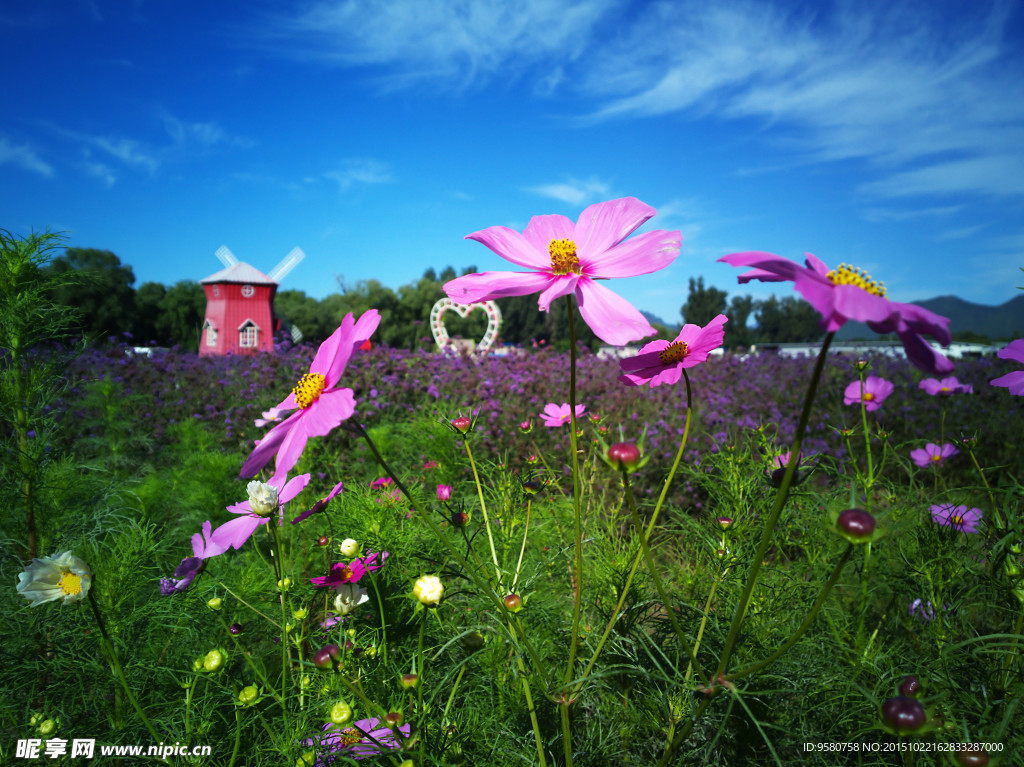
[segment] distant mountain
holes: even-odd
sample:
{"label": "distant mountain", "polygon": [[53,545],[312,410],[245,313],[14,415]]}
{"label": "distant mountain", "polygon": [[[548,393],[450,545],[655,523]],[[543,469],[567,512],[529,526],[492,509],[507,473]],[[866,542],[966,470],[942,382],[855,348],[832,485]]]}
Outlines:
{"label": "distant mountain", "polygon": [[[993,340],[1024,337],[1024,293],[998,306],[994,306],[971,303],[955,296],[943,296],[911,303],[951,319],[950,328],[953,333],[973,332],[987,336]],[[835,334],[838,340],[868,339],[876,336],[864,323],[849,322]]]}
{"label": "distant mountain", "polygon": [[649,323],[654,324],[659,324],[669,328],[675,328],[679,327],[679,323],[672,324],[666,322],[658,316],[650,312],[641,309],[640,312]]}

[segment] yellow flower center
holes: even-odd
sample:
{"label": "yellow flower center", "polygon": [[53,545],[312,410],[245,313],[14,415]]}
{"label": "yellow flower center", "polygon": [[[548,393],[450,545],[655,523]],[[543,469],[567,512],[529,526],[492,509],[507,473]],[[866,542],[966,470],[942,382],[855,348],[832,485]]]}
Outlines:
{"label": "yellow flower center", "polygon": [[549,244],[549,252],[552,270],[555,275],[580,274],[580,266],[575,243],[572,239],[552,239]]}
{"label": "yellow flower center", "polygon": [[884,283],[875,281],[864,270],[842,263],[838,268],[827,273],[827,278],[836,285],[854,285],[874,295],[885,297],[886,291]]}
{"label": "yellow flower center", "polygon": [[949,387],[944,386],[939,390],[944,393],[948,393],[950,391]]}
{"label": "yellow flower center", "polygon": [[949,518],[949,522],[954,526],[963,526],[964,522],[964,518],[959,515],[953,515]]}
{"label": "yellow flower center", "polygon": [[347,747],[353,745],[361,741],[363,737],[363,733],[355,728],[347,728],[339,734],[341,747]]}
{"label": "yellow flower center", "polygon": [[292,389],[297,405],[302,409],[306,409],[316,402],[323,391],[325,387],[325,378],[322,374],[314,373],[306,373],[298,382],[296,386]]}
{"label": "yellow flower center", "polygon": [[864,392],[862,396],[864,401],[872,401],[874,398],[874,394],[871,392]]}
{"label": "yellow flower center", "polygon": [[934,462],[938,462],[941,460],[941,456],[937,454],[935,454],[930,456],[930,460]]}
{"label": "yellow flower center", "polygon": [[658,353],[660,361],[664,364],[672,364],[682,361],[688,353],[688,347],[686,343],[682,341],[677,341],[672,343],[667,347]]}
{"label": "yellow flower center", "polygon": [[81,576],[65,570],[58,584],[66,597],[81,593]]}

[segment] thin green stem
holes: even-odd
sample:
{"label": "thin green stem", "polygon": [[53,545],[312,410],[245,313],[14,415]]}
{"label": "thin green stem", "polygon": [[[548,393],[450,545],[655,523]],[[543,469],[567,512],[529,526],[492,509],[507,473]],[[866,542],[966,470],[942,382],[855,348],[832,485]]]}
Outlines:
{"label": "thin green stem", "polygon": [[968,446],[967,450],[972,462],[984,486],[994,513],[996,520],[996,524],[999,529],[1004,529],[1005,524],[999,512],[992,490],[976,457],[972,447]]}
{"label": "thin green stem", "polygon": [[862,420],[862,425],[865,443],[867,464],[867,473],[864,481],[865,501],[868,513],[871,511],[872,503],[872,489],[874,481],[874,476],[870,435],[867,419],[867,410],[864,395],[864,388],[865,380],[864,371],[860,370],[861,395],[860,408]]}
{"label": "thin green stem", "polygon": [[240,748],[241,724],[241,720],[240,711],[236,707],[235,714],[236,723],[234,744],[232,753],[228,767],[233,767]]}
{"label": "thin green stem", "polygon": [[215,577],[213,578],[220,586],[224,588],[225,592],[229,594],[238,601],[266,620],[276,628],[280,629],[280,627],[275,620],[251,605],[235,593],[221,581]]}
{"label": "thin green stem", "polygon": [[273,519],[266,525],[270,531],[274,549],[274,560],[280,592],[280,598],[282,618],[281,625],[281,643],[282,669],[281,688],[282,718],[285,731],[287,731],[287,718],[288,672],[290,655],[290,651],[287,634],[288,630],[286,599],[286,589],[284,581],[284,569],[283,554],[278,533]]}
{"label": "thin green stem", "polygon": [[696,710],[690,718],[685,726],[670,741],[667,745],[662,757],[658,763],[658,767],[665,767],[668,763],[674,753],[690,733],[695,725],[700,719],[706,709],[710,704],[713,696],[707,693],[698,705]]}
{"label": "thin green stem", "polygon": [[385,669],[387,666],[387,661],[388,653],[386,629],[383,601],[378,588],[375,577],[371,570],[370,574],[370,582],[375,594],[378,606],[381,624],[382,638],[381,644],[382,652],[382,662]]}
{"label": "thin green stem", "polygon": [[488,538],[490,549],[495,570],[495,586],[496,590],[500,586],[502,573],[499,565],[490,525],[489,518],[484,498],[482,487],[470,446],[468,435],[464,435],[463,440],[472,471],[484,519],[484,523]]}

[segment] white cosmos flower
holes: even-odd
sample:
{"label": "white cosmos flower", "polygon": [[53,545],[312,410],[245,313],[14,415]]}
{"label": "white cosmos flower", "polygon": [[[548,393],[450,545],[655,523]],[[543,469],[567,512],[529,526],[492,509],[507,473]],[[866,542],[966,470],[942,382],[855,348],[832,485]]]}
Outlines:
{"label": "white cosmos flower", "polygon": [[414,594],[421,603],[428,606],[436,606],[440,602],[443,595],[444,589],[443,585],[437,576],[429,575],[423,575],[415,582],[414,589]]}
{"label": "white cosmos flower", "polygon": [[79,601],[85,597],[91,585],[92,575],[88,565],[68,551],[53,557],[36,558],[19,576],[19,581],[16,587],[17,591],[30,600],[32,607],[58,599],[65,603]]}
{"label": "white cosmos flower", "polygon": [[335,610],[339,615],[344,616],[348,615],[354,608],[368,600],[368,595],[366,590],[350,583],[345,583],[337,587],[337,594],[334,601],[334,606]]}
{"label": "white cosmos flower", "polygon": [[249,503],[253,513],[258,516],[263,517],[270,516],[278,507],[278,489],[272,485],[254,480],[248,483],[247,490],[249,497]]}

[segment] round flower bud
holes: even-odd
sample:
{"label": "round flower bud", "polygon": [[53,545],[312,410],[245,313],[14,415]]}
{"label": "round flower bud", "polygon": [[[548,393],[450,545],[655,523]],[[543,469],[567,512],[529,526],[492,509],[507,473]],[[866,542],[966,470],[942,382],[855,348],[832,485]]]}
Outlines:
{"label": "round flower bud", "polygon": [[452,427],[458,432],[462,434],[466,434],[472,429],[472,421],[469,417],[461,416],[454,419],[450,422]]}
{"label": "round flower bud", "polygon": [[235,636],[240,635],[243,630],[241,625],[237,622],[230,625],[228,629],[231,634]]}
{"label": "round flower bud", "polygon": [[414,593],[417,599],[423,604],[430,607],[438,605],[443,595],[444,589],[443,585],[437,576],[429,575],[423,575],[415,582],[414,589]]}
{"label": "round flower bud", "polygon": [[252,685],[250,685],[243,688],[238,695],[238,700],[241,705],[246,706],[252,706],[258,701],[260,696],[258,688]]}
{"label": "round flower bud", "polygon": [[519,429],[521,433],[526,434],[530,433],[533,427],[532,422],[528,419],[519,424]]}
{"label": "round flower bud", "polygon": [[38,729],[39,734],[45,737],[48,737],[55,733],[57,726],[55,720],[51,718],[47,718],[39,724]]}
{"label": "round flower bud", "polygon": [[400,726],[404,720],[404,716],[401,711],[391,710],[384,716],[384,723],[392,728]]}
{"label": "round flower bud", "polygon": [[902,680],[898,688],[900,694],[906,696],[913,697],[917,697],[921,690],[921,685],[917,677],[912,675],[907,675]]}
{"label": "round flower bud", "polygon": [[986,767],[990,762],[990,757],[988,751],[977,744],[961,744],[958,749],[953,753],[953,757],[956,764],[962,767]]}
{"label": "round flower bud", "polygon": [[308,610],[305,608],[294,610],[292,616],[296,621],[301,621],[305,619],[308,615]]}
{"label": "round flower bud", "polygon": [[882,706],[882,717],[884,722],[898,734],[902,735],[916,732],[924,726],[927,720],[927,715],[923,705],[916,698],[900,695],[886,700]]}
{"label": "round flower bud", "polygon": [[465,649],[471,653],[478,651],[484,646],[484,638],[482,634],[478,632],[473,632],[463,637],[462,642]]}
{"label": "round flower bud", "polygon": [[325,670],[331,670],[335,668],[335,663],[341,659],[342,655],[340,647],[336,644],[329,644],[324,646],[315,653],[313,662],[316,667]]}
{"label": "round flower bud", "polygon": [[312,678],[308,675],[306,675],[301,678],[300,683],[301,688],[305,690],[310,688],[312,684]]}
{"label": "round flower bud", "polygon": [[529,480],[522,483],[522,487],[524,492],[529,495],[537,495],[542,489],[542,485],[534,480]]}
{"label": "round flower bud", "polygon": [[192,667],[193,671],[197,673],[204,670],[203,664],[204,658],[200,657],[193,660]]}
{"label": "round flower bud", "polygon": [[209,609],[216,611],[221,610],[223,601],[220,597],[215,597],[208,600],[207,605]]}
{"label": "round flower bud", "polygon": [[839,514],[836,524],[841,535],[852,543],[862,543],[870,540],[876,526],[875,518],[867,511],[857,508],[845,510]]}
{"label": "round flower bud", "polygon": [[339,550],[342,555],[346,557],[354,557],[358,552],[358,543],[353,539],[347,538],[342,541],[339,547]]}
{"label": "round flower bud", "polygon": [[279,591],[285,592],[289,590],[291,585],[291,579],[286,576],[283,580],[279,580],[277,584]]}
{"label": "round flower bud", "polygon": [[311,750],[303,753],[297,760],[295,767],[314,767],[317,761],[317,756],[315,751]]}
{"label": "round flower bud", "polygon": [[337,725],[342,725],[348,722],[352,716],[352,710],[350,705],[343,701],[338,701],[330,708],[329,717],[331,723]]}
{"label": "round flower bud", "polygon": [[510,594],[503,598],[503,602],[505,608],[512,612],[518,612],[523,609],[522,600],[520,596],[516,594]]}
{"label": "round flower bud", "polygon": [[415,688],[419,682],[419,675],[412,673],[401,675],[400,682],[404,689],[408,689]]}
{"label": "round flower bud", "polygon": [[726,530],[733,524],[734,520],[728,517],[717,517],[716,521],[718,525],[722,530]]}
{"label": "round flower bud", "polygon": [[469,513],[462,510],[451,512],[450,521],[453,526],[460,528],[466,527],[469,524],[471,517]]}
{"label": "round flower bud", "polygon": [[317,544],[321,547],[326,547],[330,542],[330,538],[325,535],[318,537]]}
{"label": "round flower bud", "polygon": [[640,449],[633,443],[618,442],[608,447],[606,454],[606,461],[615,468],[624,468],[628,471],[634,471],[641,457]]}
{"label": "round flower bud", "polygon": [[204,658],[202,665],[204,670],[208,672],[216,672],[222,668],[226,660],[225,654],[219,648],[208,652]]}

